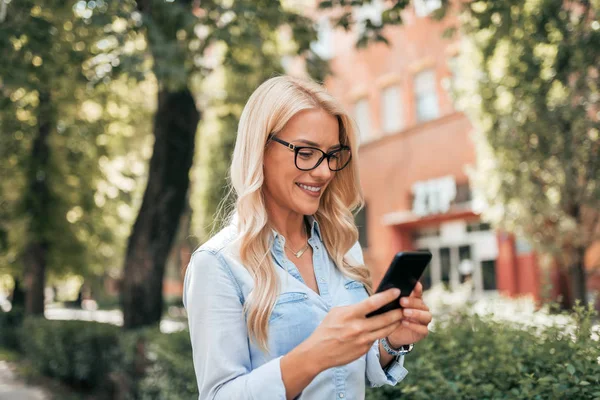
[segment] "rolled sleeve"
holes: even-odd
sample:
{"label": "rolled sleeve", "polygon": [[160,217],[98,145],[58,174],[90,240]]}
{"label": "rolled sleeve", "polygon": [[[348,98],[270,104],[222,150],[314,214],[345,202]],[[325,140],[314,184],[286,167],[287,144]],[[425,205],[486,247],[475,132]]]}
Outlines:
{"label": "rolled sleeve", "polygon": [[193,361],[199,392],[199,399],[206,400],[236,399],[245,400],[286,400],[286,394],[280,367],[280,358],[276,358],[254,369],[251,362],[248,335],[243,310],[243,300],[242,293],[229,268],[219,255],[205,250],[200,250],[193,254],[185,274],[183,301],[187,311],[192,348]]}
{"label": "rolled sleeve", "polygon": [[385,385],[394,386],[405,378],[408,372],[404,367],[404,356],[402,356],[397,360],[393,360],[385,369],[380,365],[379,341],[376,341],[367,354],[366,359],[366,377],[367,385],[371,387],[379,387]]}

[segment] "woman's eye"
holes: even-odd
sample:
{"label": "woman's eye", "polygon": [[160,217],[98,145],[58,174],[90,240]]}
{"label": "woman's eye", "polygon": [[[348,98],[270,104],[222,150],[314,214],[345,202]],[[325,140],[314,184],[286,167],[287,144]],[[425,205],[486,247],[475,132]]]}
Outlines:
{"label": "woman's eye", "polygon": [[310,151],[302,151],[298,153],[299,156],[305,158],[309,158],[313,156],[314,154],[314,152]]}

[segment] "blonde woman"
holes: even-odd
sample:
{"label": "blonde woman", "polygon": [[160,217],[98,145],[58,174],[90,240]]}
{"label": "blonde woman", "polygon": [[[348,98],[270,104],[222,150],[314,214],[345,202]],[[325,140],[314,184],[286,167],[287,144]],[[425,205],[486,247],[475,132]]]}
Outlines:
{"label": "blonde woman", "polygon": [[404,308],[369,318],[364,315],[399,297],[399,292],[393,289],[369,297],[371,286],[368,269],[364,265],[352,211],[361,206],[363,200],[358,178],[355,124],[335,99],[315,82],[282,76],[267,80],[252,94],[242,113],[230,171],[231,183],[238,197],[229,224],[194,253],[186,272],[183,298],[188,314],[194,366],[201,400],[340,399],[364,399],[366,386],[394,385],[408,373],[403,367],[404,355],[416,343],[427,335],[431,314],[422,300],[420,284],[402,303]]}

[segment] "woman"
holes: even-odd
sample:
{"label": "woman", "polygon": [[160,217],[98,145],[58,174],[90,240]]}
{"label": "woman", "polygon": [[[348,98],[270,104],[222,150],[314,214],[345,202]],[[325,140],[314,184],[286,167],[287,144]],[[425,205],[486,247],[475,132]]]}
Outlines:
{"label": "woman", "polygon": [[364,264],[352,213],[363,201],[358,176],[356,153],[356,127],[339,104],[318,83],[282,76],[267,80],[252,94],[242,113],[230,173],[237,200],[229,225],[194,252],[186,272],[183,298],[188,314],[194,365],[201,399],[364,399],[366,386],[394,385],[406,375],[403,363],[407,347],[427,336],[431,315],[422,300],[421,286],[402,301],[403,308],[370,318],[364,316],[399,297],[399,290],[393,289],[369,297],[371,286],[368,270]]}

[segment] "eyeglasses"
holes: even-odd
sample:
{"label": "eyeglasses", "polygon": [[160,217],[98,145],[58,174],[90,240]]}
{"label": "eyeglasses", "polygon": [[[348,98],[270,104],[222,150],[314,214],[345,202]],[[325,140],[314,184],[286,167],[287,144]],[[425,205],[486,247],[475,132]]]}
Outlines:
{"label": "eyeglasses", "polygon": [[326,157],[330,171],[339,171],[347,166],[351,159],[351,151],[349,146],[343,146],[328,153],[323,152],[321,149],[313,147],[302,146],[298,146],[270,135],[269,139],[282,144],[295,153],[295,165],[299,170],[306,171],[312,170],[318,167]]}

